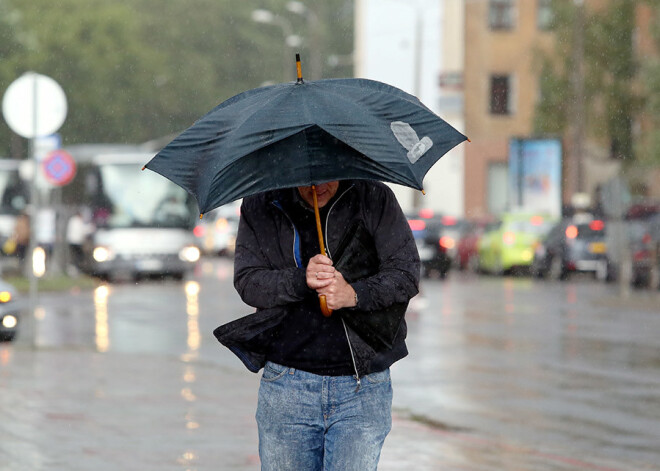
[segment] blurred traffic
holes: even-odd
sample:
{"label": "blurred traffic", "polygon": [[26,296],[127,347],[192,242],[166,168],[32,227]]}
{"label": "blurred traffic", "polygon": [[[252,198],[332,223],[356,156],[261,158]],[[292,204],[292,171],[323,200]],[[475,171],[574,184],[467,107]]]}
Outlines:
{"label": "blurred traffic", "polygon": [[631,203],[621,221],[625,228],[623,240],[610,228],[615,224],[607,216],[591,208],[566,209],[566,216],[559,218],[540,213],[507,212],[495,217],[466,218],[462,219],[425,209],[408,216],[409,224],[416,239],[425,277],[445,278],[451,270],[469,271],[477,274],[501,276],[511,275],[563,281],[571,279],[574,275],[587,274],[603,282],[625,282],[634,288],[660,290],[660,203]]}
{"label": "blurred traffic", "polygon": [[509,273],[512,269],[526,269],[530,267],[533,257],[534,246],[547,232],[553,221],[551,217],[540,214],[512,213],[504,213],[497,220],[486,227],[477,244],[478,260],[478,267],[480,271],[497,274]]}
{"label": "blurred traffic", "polygon": [[539,277],[548,277],[559,280],[566,279],[572,272],[586,272],[591,273],[600,278],[611,279],[608,273],[609,266],[607,256],[606,229],[605,224],[602,220],[593,218],[592,214],[582,214],[564,219],[552,227],[549,233],[539,241],[536,248],[532,265],[532,272]]}
{"label": "blurred traffic", "polygon": [[453,227],[454,220],[448,221],[448,219],[441,216],[437,216],[430,210],[422,210],[419,214],[408,217],[408,222],[414,236],[422,265],[422,277],[437,277],[444,278],[447,274],[452,264],[452,255],[455,250],[455,239],[450,234]]}
{"label": "blurred traffic", "polygon": [[17,297],[17,292],[15,288],[5,281],[0,279],[0,342],[11,341],[16,337],[18,330],[21,317],[21,313],[24,308],[21,302]]}
{"label": "blurred traffic", "polygon": [[[233,256],[241,202],[225,205],[199,217],[194,199],[176,185],[151,172],[134,172],[153,155],[142,152],[72,146],[71,150],[78,162],[78,173],[72,183],[57,193],[59,205],[41,205],[37,218],[35,249],[30,266],[26,264],[31,235],[28,184],[15,161],[0,161],[0,238],[2,274],[25,274],[40,259],[40,277],[46,272],[82,273],[108,280],[136,280],[147,277],[184,279],[202,256]],[[533,276],[542,279],[565,280],[578,273],[587,273],[605,282],[624,281],[637,288],[659,289],[660,203],[650,202],[629,202],[620,221],[604,213],[596,200],[590,206],[564,207],[562,218],[543,212],[507,211],[495,216],[459,217],[426,207],[408,214],[408,221],[417,243],[424,277],[445,278],[451,270],[464,270],[480,274]],[[618,222],[625,230],[616,232]]]}
{"label": "blurred traffic", "polygon": [[234,252],[236,235],[240,213],[240,202],[234,202],[215,209],[204,215],[196,224],[193,231],[197,245],[204,255],[231,256]]}

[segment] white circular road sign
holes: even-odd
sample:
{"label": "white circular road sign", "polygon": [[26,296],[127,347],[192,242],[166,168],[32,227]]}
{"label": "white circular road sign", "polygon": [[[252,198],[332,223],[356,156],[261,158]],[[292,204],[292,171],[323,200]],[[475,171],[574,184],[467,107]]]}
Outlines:
{"label": "white circular road sign", "polygon": [[10,128],[16,133],[25,138],[32,138],[49,135],[57,131],[63,123],[67,113],[67,102],[64,92],[58,83],[50,77],[32,72],[27,72],[10,84],[3,97],[2,108],[3,115]]}

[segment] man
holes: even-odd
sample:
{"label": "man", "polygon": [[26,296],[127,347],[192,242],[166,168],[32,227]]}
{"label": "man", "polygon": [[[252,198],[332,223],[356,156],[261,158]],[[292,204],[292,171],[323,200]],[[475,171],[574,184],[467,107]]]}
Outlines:
{"label": "man", "polygon": [[[392,395],[389,366],[406,355],[404,313],[408,302],[418,291],[419,259],[410,228],[391,190],[380,182],[357,180],[320,184],[316,188],[328,256],[320,255],[311,187],[270,191],[243,200],[235,253],[234,284],[243,301],[257,309],[256,313],[220,327],[215,332],[218,339],[235,353],[252,372],[264,368],[256,416],[259,430],[259,450],[263,470],[322,470],[363,471],[376,469],[384,439],[390,431]],[[359,333],[361,322],[383,317],[393,327],[391,336],[381,342],[370,339],[367,332]],[[333,315],[323,317],[319,304],[319,295],[324,295]]]}

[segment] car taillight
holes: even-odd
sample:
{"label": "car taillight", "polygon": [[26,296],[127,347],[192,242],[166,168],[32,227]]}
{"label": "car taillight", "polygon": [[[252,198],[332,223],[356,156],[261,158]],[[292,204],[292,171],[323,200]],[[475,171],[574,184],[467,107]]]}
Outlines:
{"label": "car taillight", "polygon": [[203,226],[199,225],[193,229],[193,234],[197,237],[203,237],[205,232],[205,228]]}
{"label": "car taillight", "polygon": [[565,234],[568,239],[574,239],[576,238],[578,234],[578,230],[577,226],[573,225],[569,225],[565,230]]}
{"label": "car taillight", "polygon": [[457,220],[455,217],[451,216],[443,216],[442,219],[442,224],[446,226],[451,226],[456,225],[457,221]]}
{"label": "car taillight", "polygon": [[544,220],[542,216],[532,216],[530,220],[530,223],[534,226],[540,226],[542,225]]}
{"label": "car taillight", "polygon": [[425,229],[426,225],[426,223],[422,220],[416,219],[412,219],[408,221],[410,227],[412,231],[421,231]]}
{"label": "car taillight", "polygon": [[591,230],[596,231],[600,231],[604,229],[604,222],[600,220],[594,220],[590,222],[589,226]]}
{"label": "car taillight", "polygon": [[651,255],[649,251],[643,250],[638,250],[640,251],[635,251],[632,256],[633,261],[638,262],[640,262],[650,258]]}
{"label": "car taillight", "polygon": [[426,208],[422,208],[424,209],[420,209],[418,214],[420,218],[426,219],[430,219],[434,217],[434,212],[432,209]]}
{"label": "car taillight", "polygon": [[442,236],[439,240],[439,246],[447,250],[451,249],[455,246],[455,242],[454,239],[448,236]]}
{"label": "car taillight", "polygon": [[513,245],[515,242],[515,233],[508,231],[503,234],[503,243],[506,245]]}

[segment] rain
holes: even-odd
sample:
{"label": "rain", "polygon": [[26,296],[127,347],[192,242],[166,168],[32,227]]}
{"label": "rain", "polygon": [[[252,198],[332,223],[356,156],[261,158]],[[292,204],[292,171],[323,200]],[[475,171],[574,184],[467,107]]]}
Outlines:
{"label": "rain", "polygon": [[[232,166],[230,183],[222,180],[211,154],[227,140],[263,158],[303,117],[276,118],[285,105],[268,107],[273,125],[254,140],[249,128],[237,138],[212,113],[243,92],[255,93],[254,107],[271,99],[268,93],[328,79],[365,79],[390,86],[457,131],[451,133],[430,118],[414,123],[413,110],[390,121],[373,146],[379,156],[398,152],[415,173],[397,179],[391,159],[365,178],[383,180],[393,192],[405,216],[421,261],[419,291],[406,310],[408,356],[392,364],[393,425],[383,447],[378,470],[660,470],[660,162],[660,4],[646,0],[263,0],[132,0],[0,0],[0,453],[3,470],[93,469],[260,470],[256,408],[260,379],[214,337],[214,329],[255,311],[243,302],[234,285],[234,256],[241,212],[240,186],[266,184],[285,158],[254,162],[255,176]],[[340,165],[369,155],[347,130],[359,114],[353,111],[333,128],[346,156]],[[190,181],[205,173],[217,183],[209,197]],[[169,158],[187,144],[191,163],[188,167]],[[196,142],[186,131],[211,127],[212,136]],[[339,116],[329,104],[316,115]],[[240,108],[230,119],[252,120]],[[385,112],[398,117],[393,98]],[[325,164],[334,158],[327,152],[316,157]]]}

